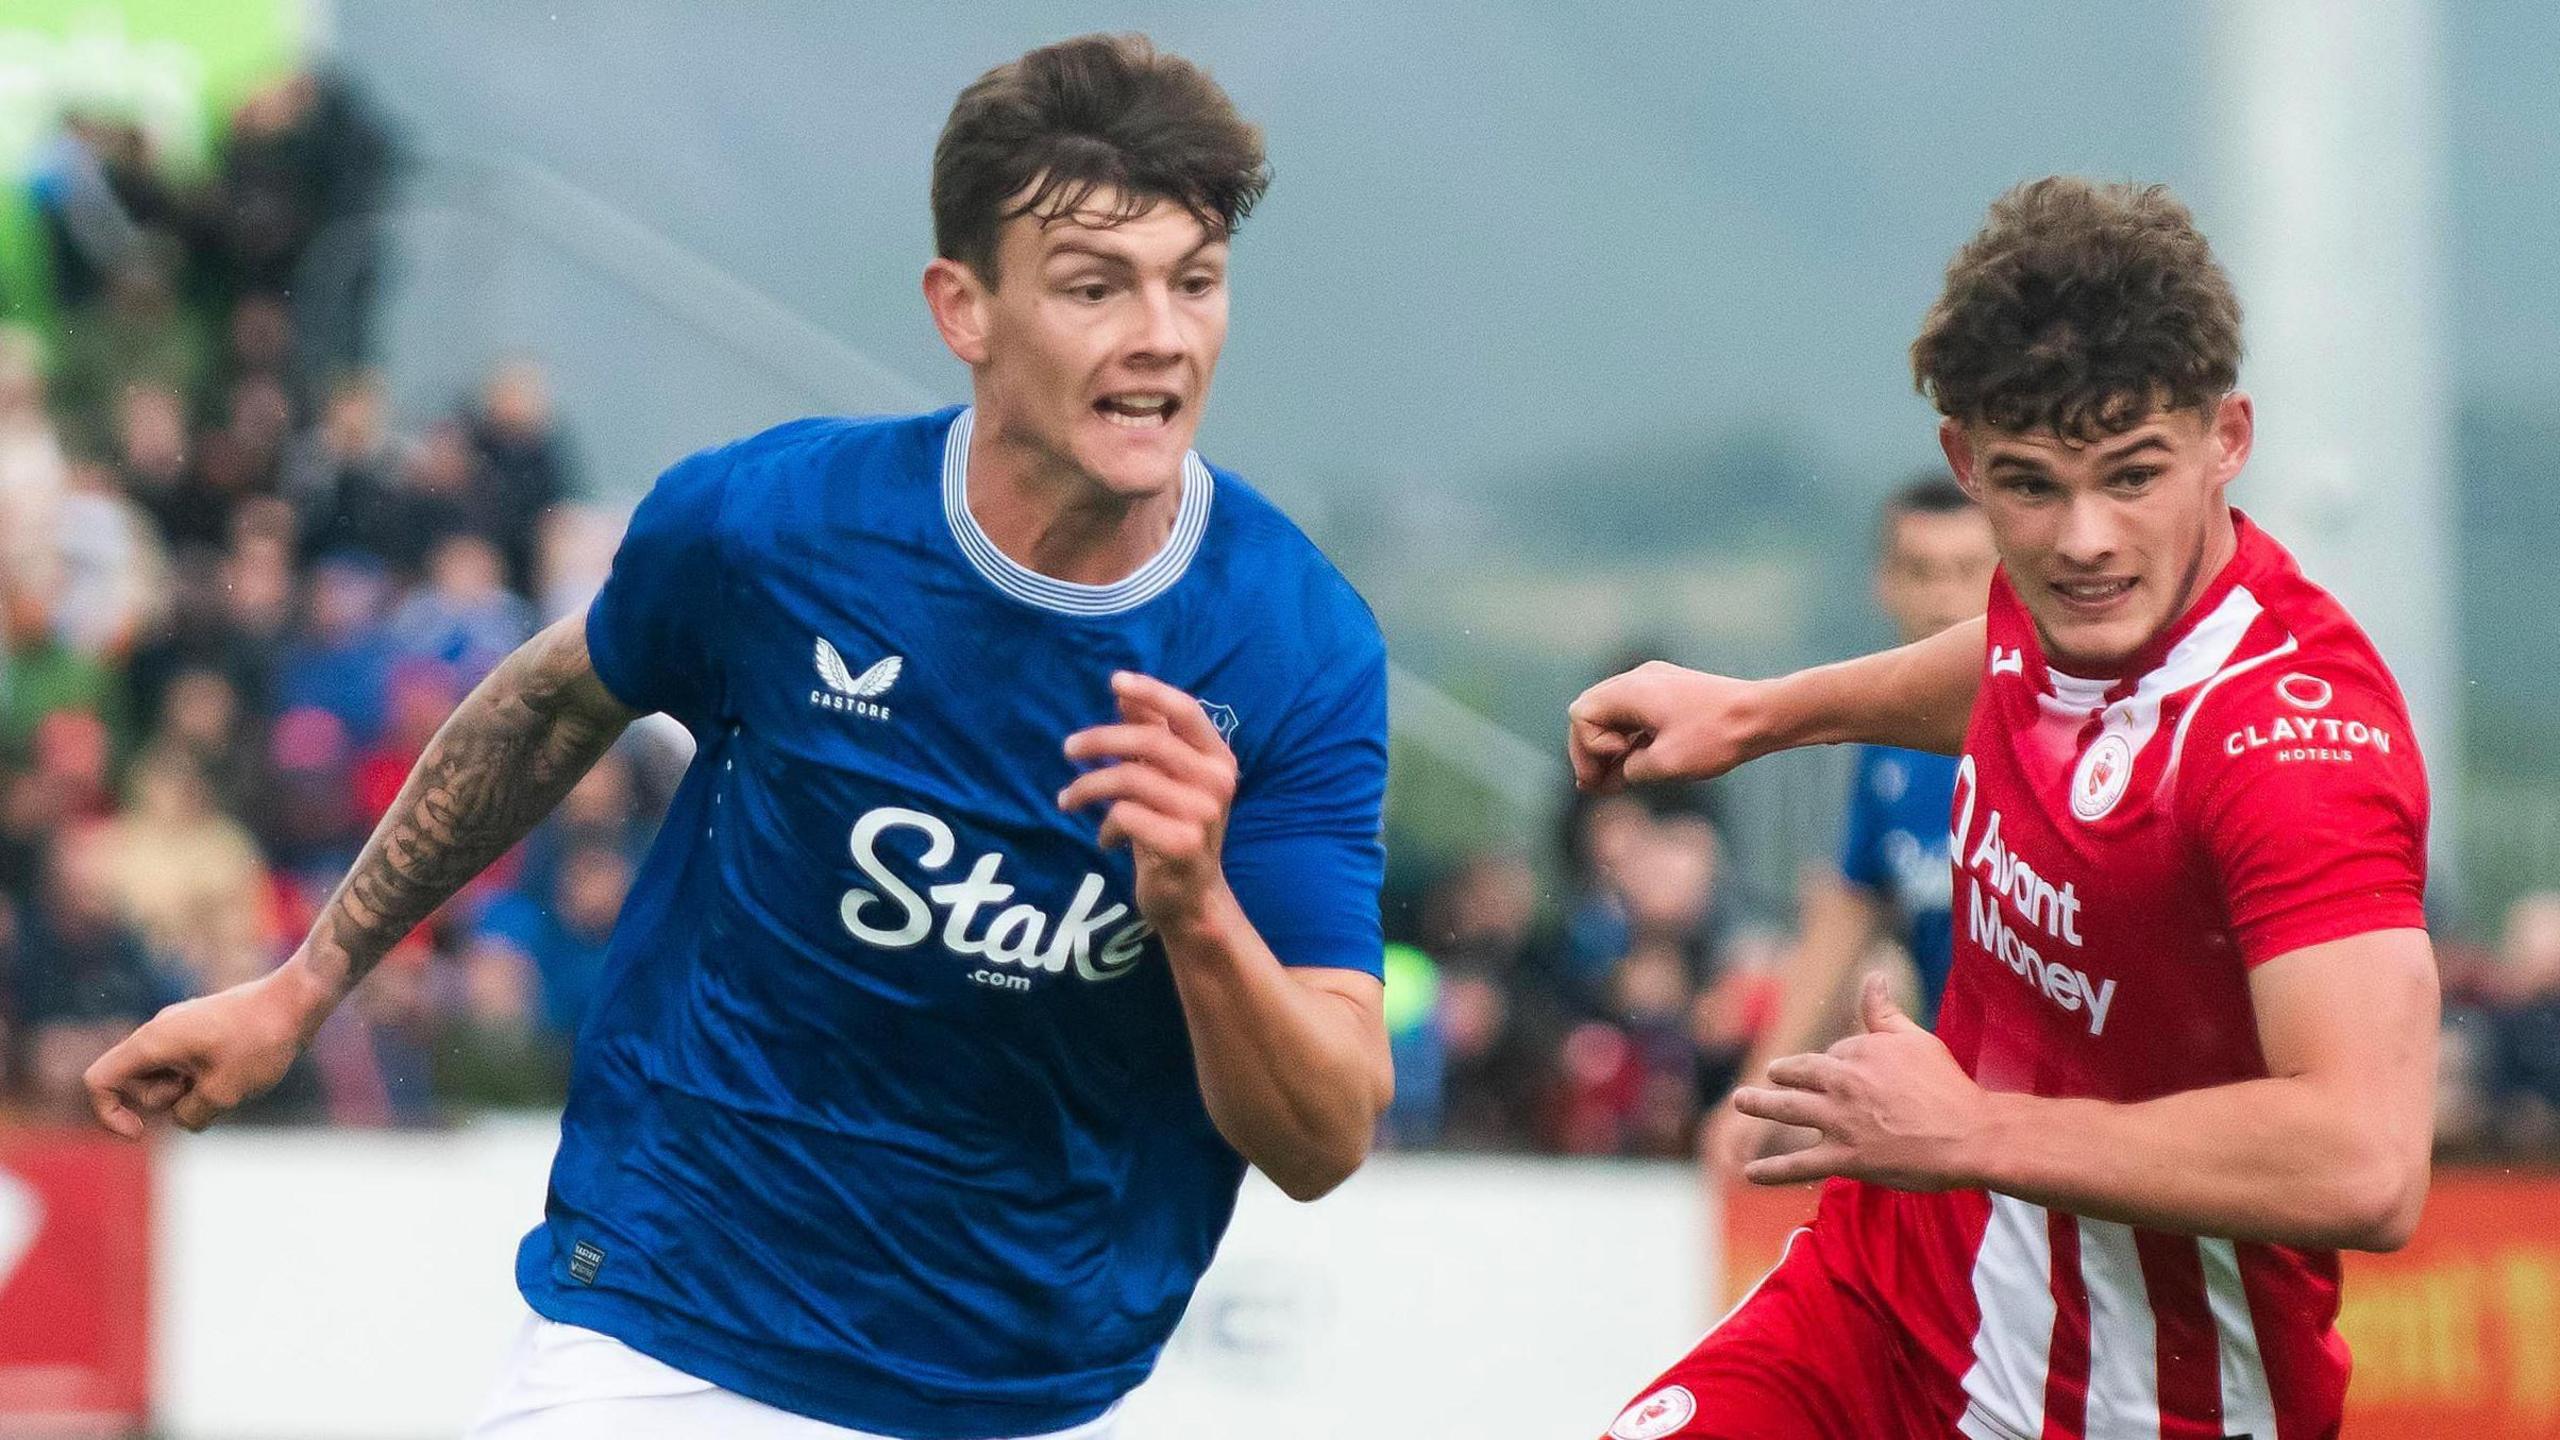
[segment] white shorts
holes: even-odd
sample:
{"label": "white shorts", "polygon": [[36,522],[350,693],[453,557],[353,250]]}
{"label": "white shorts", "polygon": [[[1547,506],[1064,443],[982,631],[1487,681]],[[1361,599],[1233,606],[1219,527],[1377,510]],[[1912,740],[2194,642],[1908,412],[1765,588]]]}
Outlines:
{"label": "white shorts", "polygon": [[[465,1440],[815,1440],[890,1440],[776,1409],[690,1376],[598,1332],[529,1316],[512,1348],[493,1399]],[[992,1437],[988,1440],[1111,1440],[1116,1407],[1087,1424],[1038,1436]]]}

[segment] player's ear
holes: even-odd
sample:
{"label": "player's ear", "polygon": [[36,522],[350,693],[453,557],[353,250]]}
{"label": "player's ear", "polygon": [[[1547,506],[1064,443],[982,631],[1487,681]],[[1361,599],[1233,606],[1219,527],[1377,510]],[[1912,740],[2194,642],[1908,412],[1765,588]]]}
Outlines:
{"label": "player's ear", "polygon": [[1973,447],[1962,423],[1953,417],[1943,417],[1938,430],[1938,437],[1951,474],[1959,487],[1978,505],[1983,499],[1976,482]]}
{"label": "player's ear", "polygon": [[2235,390],[2226,395],[2218,402],[2212,417],[2212,428],[2217,450],[2211,479],[2217,487],[2227,485],[2246,464],[2254,444],[2254,408],[2252,399],[2244,392]]}
{"label": "player's ear", "polygon": [[943,256],[929,263],[923,275],[922,288],[936,327],[949,350],[965,364],[975,367],[985,363],[989,352],[987,340],[990,288],[970,265]]}

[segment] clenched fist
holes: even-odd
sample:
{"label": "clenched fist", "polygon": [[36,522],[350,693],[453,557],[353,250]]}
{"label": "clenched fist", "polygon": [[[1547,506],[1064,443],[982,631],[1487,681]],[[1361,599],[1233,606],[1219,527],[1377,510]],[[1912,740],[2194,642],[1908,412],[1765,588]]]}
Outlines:
{"label": "clenched fist", "polygon": [[83,1076],[91,1106],[101,1124],[126,1139],[142,1139],[150,1122],[165,1116],[190,1131],[201,1131],[222,1114],[275,1086],[335,1004],[335,994],[298,964],[290,963],[262,977],[218,993],[169,1006],[96,1061]]}
{"label": "clenched fist", "polygon": [[1763,710],[1764,683],[1708,674],[1655,660],[1590,687],[1569,706],[1569,754],[1579,788],[1605,793],[1631,783],[1713,778],[1767,752]]}

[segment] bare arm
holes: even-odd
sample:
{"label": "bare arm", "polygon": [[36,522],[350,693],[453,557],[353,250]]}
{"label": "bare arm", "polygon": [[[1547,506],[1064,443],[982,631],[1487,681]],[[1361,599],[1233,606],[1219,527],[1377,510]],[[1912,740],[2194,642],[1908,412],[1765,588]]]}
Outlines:
{"label": "bare arm", "polygon": [[1872,743],[1951,754],[1960,752],[1984,666],[1985,622],[1978,617],[1910,645],[1769,680],[1745,681],[1653,662],[1591,687],[1571,705],[1569,749],[1578,784],[1605,791],[1627,782],[1712,778],[1753,759],[1787,749],[1820,744]]}
{"label": "bare arm", "polygon": [[1394,1086],[1380,981],[1362,972],[1339,969],[1286,967],[1268,949],[1230,899],[1226,913],[1185,934],[1165,936],[1206,1107],[1223,1137],[1294,1199],[1311,1202],[1339,1185],[1363,1163]]}
{"label": "bare arm", "polygon": [[1985,1187],[2069,1212],[2156,1228],[2326,1248],[2393,1250],[2405,1243],[2418,1221],[2430,1174],[2439,1002],[2433,954],[2424,931],[2379,932],[2292,952],[2259,966],[2250,981],[2269,1078],[2177,1094],[2134,1106],[1996,1095],[1979,1165]]}
{"label": "bare arm", "polygon": [[273,1085],[340,1000],[412,929],[546,816],[635,716],[605,689],[588,659],[583,616],[571,616],[544,630],[507,658],[460,704],[433,738],[396,799],[293,957],[271,974],[223,992],[169,1007],[98,1061],[85,1077],[93,1108],[104,1126],[138,1139],[148,1118],[164,1113],[193,1130]]}
{"label": "bare arm", "polygon": [[1313,1200],[1337,1186],[1363,1163],[1392,1092],[1392,1069],[1380,982],[1357,970],[1285,966],[1259,935],[1224,876],[1221,847],[1237,781],[1235,758],[1192,697],[1149,677],[1123,673],[1113,679],[1122,722],[1081,731],[1066,741],[1066,754],[1080,763],[1097,763],[1059,795],[1064,810],[1107,805],[1099,837],[1105,846],[1127,843],[1136,859],[1138,907],[1162,936],[1179,994],[1206,1108],[1223,1137],[1294,1199]]}
{"label": "bare arm", "polygon": [[1743,1091],[1736,1100],[1747,1112],[1824,1131],[1813,1149],[1751,1165],[1749,1178],[1769,1184],[1848,1174],[1907,1189],[1985,1188],[2072,1213],[2165,1230],[2311,1247],[2389,1250],[2404,1244],[2416,1225],[2428,1183],[2439,1003],[2433,953],[2423,930],[2384,930],[2297,950],[2259,965],[2250,981],[2268,1076],[2129,1104],[1985,1092],[1961,1072],[1942,1044],[1895,1011],[1871,982],[1865,1031],[1821,1054],[1791,1057],[1771,1068],[1775,1088]]}
{"label": "bare arm", "polygon": [[343,997],[399,940],[544,819],[636,716],[608,691],[592,668],[582,615],[572,615],[545,629],[508,657],[463,701],[438,731],[293,961]]}

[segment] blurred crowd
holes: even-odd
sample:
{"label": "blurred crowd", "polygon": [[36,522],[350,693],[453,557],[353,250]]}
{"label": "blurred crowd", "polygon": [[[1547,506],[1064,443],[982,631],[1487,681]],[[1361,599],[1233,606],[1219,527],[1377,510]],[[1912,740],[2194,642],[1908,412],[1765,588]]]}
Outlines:
{"label": "blurred crowd", "polygon": [[[1407,906],[1390,907],[1402,934],[1391,955],[1389,982],[1432,997],[1430,1005],[1395,1010],[1398,1096],[1388,1122],[1392,1140],[1405,1145],[1603,1155],[1677,1156],[1691,1149],[1703,1103],[1729,1090],[1754,1037],[1774,1016],[1778,932],[1736,899],[1712,790],[1672,789],[1569,800],[1555,856],[1493,850],[1464,859]],[[1540,860],[1566,877],[1561,888],[1542,883]]]}
{"label": "blurred crowd", "polygon": [[[1392,1140],[1406,1146],[1672,1158],[1693,1153],[1701,1120],[1734,1086],[1752,1041],[1776,1016],[1779,961],[1792,938],[1774,916],[1754,920],[1728,898],[1723,846],[1711,812],[1682,799],[1620,797],[1579,807],[1563,850],[1564,887],[1547,887],[1527,854],[1489,850],[1454,863],[1407,907],[1389,973],[1429,1002],[1393,1009],[1399,1087],[1389,1124]],[[2560,889],[2515,899],[2491,944],[2437,936],[2446,993],[2437,1143],[2446,1160],[2560,1162]],[[1890,943],[1879,945],[1867,968],[1908,969]],[[1833,1011],[1845,1026],[1845,995]]]}
{"label": "blurred crowd", "polygon": [[[610,557],[615,522],[585,505],[542,369],[507,359],[445,411],[400,423],[372,360],[379,213],[400,168],[392,135],[343,82],[304,72],[267,86],[231,116],[219,165],[199,184],[174,182],[139,128],[108,114],[68,116],[27,183],[51,255],[43,328],[9,322],[38,308],[12,296],[0,321],[0,1113],[73,1120],[85,1065],[158,1006],[254,977],[289,954],[456,700],[539,625],[584,606]],[[1486,850],[1390,903],[1390,1007],[1400,1079],[1390,1138],[1403,1146],[1682,1156],[1774,1017],[1792,907],[1738,901],[1712,789],[1573,799],[1549,851]],[[614,918],[687,753],[672,725],[637,726],[536,834],[399,948],[253,1117],[413,1125],[478,1105],[554,1103]],[[2443,1145],[2472,1158],[2560,1152],[2560,891],[2518,900],[2495,945],[2447,943]]]}
{"label": "blurred crowd", "polygon": [[[541,369],[523,359],[498,363],[472,393],[410,429],[397,424],[371,352],[377,212],[398,170],[389,132],[343,83],[305,72],[261,89],[231,117],[219,166],[193,186],[172,181],[146,132],[109,114],[68,116],[28,182],[49,254],[50,294],[12,298],[0,336],[0,1102],[21,1118],[76,1118],[86,1064],[158,1006],[254,977],[288,956],[451,706],[540,623],[583,605],[601,576],[614,524],[577,504],[578,479]],[[554,1100],[610,925],[683,753],[644,726],[600,765],[546,826],[394,953],[260,1111],[269,1117],[419,1124],[463,1105]]]}
{"label": "blurred crowd", "polygon": [[2523,1156],[2560,1157],[2560,889],[2527,894],[2509,906],[2501,933],[2492,946],[2444,945],[2439,950],[2445,990],[2445,1025],[2438,1113],[2438,1144],[2449,1155],[2492,1160]]}

